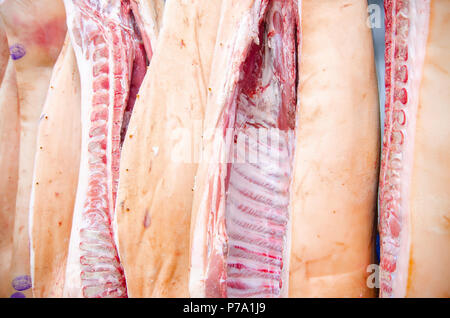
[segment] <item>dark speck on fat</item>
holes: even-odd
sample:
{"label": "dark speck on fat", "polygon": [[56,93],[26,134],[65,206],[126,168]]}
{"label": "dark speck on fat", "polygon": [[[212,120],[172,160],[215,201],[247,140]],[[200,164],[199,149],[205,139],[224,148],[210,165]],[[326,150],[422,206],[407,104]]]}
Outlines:
{"label": "dark speck on fat", "polygon": [[150,217],[148,209],[147,209],[145,214],[144,221],[144,227],[147,228],[150,226],[151,222],[151,217]]}

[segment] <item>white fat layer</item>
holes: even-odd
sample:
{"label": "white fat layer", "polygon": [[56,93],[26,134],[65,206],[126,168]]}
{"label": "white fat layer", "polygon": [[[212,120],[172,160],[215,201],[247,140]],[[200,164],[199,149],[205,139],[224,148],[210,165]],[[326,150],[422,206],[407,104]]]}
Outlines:
{"label": "white fat layer", "polygon": [[[38,181],[36,175],[36,168],[37,162],[36,158],[38,154],[38,151],[35,156],[33,172],[32,185],[30,197],[29,210],[29,224],[28,231],[30,243],[30,270],[33,289],[35,285],[35,256],[33,234],[34,219],[35,203],[35,188]],[[58,58],[53,70],[47,94],[48,97],[51,93],[52,89],[50,88],[55,85],[59,79],[58,76],[61,70],[61,63],[66,60],[66,56],[72,52],[67,49],[63,48],[62,54]],[[47,108],[48,101],[46,99],[40,118],[44,118]],[[37,137],[40,135],[40,127],[39,125]]]}

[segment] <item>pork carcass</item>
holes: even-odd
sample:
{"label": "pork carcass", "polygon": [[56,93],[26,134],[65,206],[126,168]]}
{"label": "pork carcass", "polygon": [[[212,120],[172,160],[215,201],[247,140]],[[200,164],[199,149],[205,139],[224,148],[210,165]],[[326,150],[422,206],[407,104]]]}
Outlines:
{"label": "pork carcass", "polygon": [[450,185],[450,125],[449,91],[450,55],[450,42],[448,36],[450,29],[450,0],[385,0],[386,20],[386,49],[385,53],[386,71],[386,116],[379,190],[380,213],[379,218],[379,227],[381,242],[380,297],[450,297],[450,226],[450,197],[448,193]]}
{"label": "pork carcass", "polygon": [[38,132],[33,182],[30,203],[30,254],[32,285],[34,297],[61,297],[65,279],[65,272],[72,222],[72,218],[80,163],[81,125],[80,111],[81,107],[81,94],[80,79],[72,46],[67,35],[64,46],[54,67],[50,84],[40,120]]}
{"label": "pork carcass", "polygon": [[192,190],[197,165],[194,152],[200,147],[201,127],[204,116],[208,81],[221,4],[221,0],[166,1],[163,24],[150,68],[142,85],[124,143],[122,155],[116,217],[115,223],[120,257],[123,265],[130,297],[188,297],[189,243],[190,214],[192,203]]}
{"label": "pork carcass", "polygon": [[194,297],[248,297],[365,296],[371,294],[366,285],[366,266],[372,262],[373,224],[377,185],[379,137],[378,105],[372,43],[370,29],[366,27],[367,3],[362,1],[262,0],[229,1],[224,0],[212,70],[203,137],[203,155],[196,179],[192,219],[190,278],[190,294]]}
{"label": "pork carcass", "polygon": [[0,22],[0,172],[0,240],[0,297],[9,297],[11,281],[9,276],[10,272],[11,259],[13,250],[13,235],[16,197],[18,177],[19,143],[19,108],[16,78],[13,61],[10,57],[8,43],[1,20]]}
{"label": "pork carcass", "polygon": [[147,65],[143,45],[128,0],[69,0],[65,1],[68,29],[75,52],[81,81],[81,153],[77,192],[74,209],[63,295],[70,297],[127,297],[127,291],[123,271],[117,252],[112,224],[114,215],[119,173],[119,166],[122,140],[126,129],[126,111],[130,114]]}
{"label": "pork carcass", "polygon": [[377,189],[379,169],[380,130],[379,109],[373,45],[371,31],[367,24],[368,14],[366,1],[330,0],[324,1],[302,0],[302,52],[300,63],[298,126],[296,132],[296,153],[291,191],[292,231],[290,260],[289,297],[373,297],[375,290],[367,281],[372,273],[370,265],[374,263],[374,244]]}
{"label": "pork carcass", "polygon": [[9,286],[9,294],[15,297],[28,297],[32,295],[31,288],[28,227],[29,204],[36,146],[37,127],[47,91],[53,66],[58,56],[64,41],[66,30],[64,9],[62,1],[46,0],[19,0],[15,1],[5,1],[0,4],[0,14],[3,20],[17,79],[17,89],[20,107],[20,138],[18,187],[15,206],[13,252],[9,278],[7,279]]}

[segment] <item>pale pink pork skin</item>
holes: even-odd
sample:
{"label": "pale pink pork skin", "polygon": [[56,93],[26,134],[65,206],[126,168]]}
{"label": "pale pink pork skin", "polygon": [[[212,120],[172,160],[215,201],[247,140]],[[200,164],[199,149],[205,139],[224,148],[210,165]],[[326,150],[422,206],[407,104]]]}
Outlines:
{"label": "pale pink pork skin", "polygon": [[372,262],[379,148],[379,116],[371,34],[365,23],[367,18],[367,3],[359,1],[311,1],[247,0],[243,1],[224,1],[210,80],[203,136],[203,152],[196,178],[191,226],[190,293],[191,297],[351,297],[372,296],[374,292],[366,286],[366,267]]}
{"label": "pale pink pork skin", "polygon": [[124,268],[129,297],[189,297],[188,283],[189,275],[189,236],[194,180],[198,162],[196,158],[200,147],[201,131],[205,112],[208,82],[216,37],[222,0],[189,0],[185,1],[166,1],[162,25],[154,52],[153,59],[140,90],[123,146],[115,222],[119,253]]}
{"label": "pale pink pork skin", "polygon": [[450,232],[449,228],[450,210],[450,198],[448,192],[450,185],[450,173],[448,163],[450,159],[450,132],[448,123],[450,119],[449,100],[450,43],[448,39],[450,28],[450,2],[445,0],[388,0],[384,1],[386,12],[386,116],[379,190],[379,202],[380,206],[379,225],[381,245],[380,297],[450,297]]}
{"label": "pale pink pork skin", "polygon": [[9,47],[2,23],[0,21],[0,172],[0,240],[0,297],[10,297],[8,293],[11,285],[10,276],[10,268],[13,249],[13,235],[16,197],[18,177],[18,168],[20,132],[19,123],[19,105],[18,101],[16,77],[13,61],[10,57],[9,51]]}
{"label": "pale pink pork skin", "polygon": [[374,254],[374,245],[377,189],[379,170],[380,132],[379,107],[372,35],[367,23],[368,18],[367,1],[351,0],[328,0],[324,1],[302,0],[302,44],[300,60],[299,99],[297,121],[294,168],[291,191],[292,230],[289,275],[289,297],[374,297],[375,291],[368,275],[373,274]]}
{"label": "pale pink pork skin", "polygon": [[12,297],[32,297],[31,287],[28,228],[30,195],[32,183],[38,124],[50,80],[52,69],[62,47],[66,31],[64,7],[62,1],[46,0],[18,0],[16,1],[3,1],[0,5],[0,13],[7,36],[16,76],[18,97],[20,106],[20,137],[18,183],[15,205],[13,244],[13,252],[10,267],[10,273],[7,279],[8,289],[7,294]]}
{"label": "pale pink pork skin", "polygon": [[33,293],[34,297],[62,297],[73,212],[77,186],[80,162],[81,126],[81,85],[74,51],[67,35],[64,46],[54,67],[46,99],[40,119],[37,137],[37,143],[32,190],[30,201],[30,218],[29,222],[30,240],[30,256]]}

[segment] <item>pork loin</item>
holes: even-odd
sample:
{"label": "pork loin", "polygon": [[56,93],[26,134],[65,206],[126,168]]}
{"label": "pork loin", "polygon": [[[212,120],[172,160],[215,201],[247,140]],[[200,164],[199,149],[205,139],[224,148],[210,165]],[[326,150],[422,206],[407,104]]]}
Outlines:
{"label": "pork loin", "polygon": [[63,295],[70,297],[126,297],[126,286],[113,237],[111,222],[114,215],[114,209],[119,173],[122,121],[129,97],[135,51],[131,9],[128,1],[85,0],[69,1],[64,2],[66,7],[68,28],[75,53],[81,80],[81,118],[82,130],[80,168],[66,271],[66,277]]}
{"label": "pork loin", "polygon": [[450,173],[448,163],[450,159],[450,129],[448,123],[450,119],[449,99],[450,45],[447,34],[450,30],[450,2],[445,0],[405,0],[401,1],[385,0],[386,16],[386,116],[380,182],[380,205],[379,226],[381,241],[380,297],[450,297],[450,251],[448,245],[450,241],[450,198],[448,194],[450,183]]}
{"label": "pork loin", "polygon": [[[116,1],[98,0],[94,1],[80,0],[78,1],[65,1],[69,31],[76,55],[78,67],[80,71],[82,100],[81,109],[82,137],[80,167],[66,274],[66,278],[63,295],[73,297],[127,297],[126,285],[116,246],[116,237],[112,223],[115,215],[115,206],[119,176],[121,149],[128,124],[143,79],[147,70],[147,65],[152,58],[151,52],[145,55],[143,39],[149,39],[149,45],[155,45],[155,36],[147,34],[147,30],[137,23],[135,16],[142,16],[141,7],[135,7],[134,15],[129,0]],[[146,8],[153,8],[153,12],[160,12],[155,8],[157,1],[147,2]]]}

